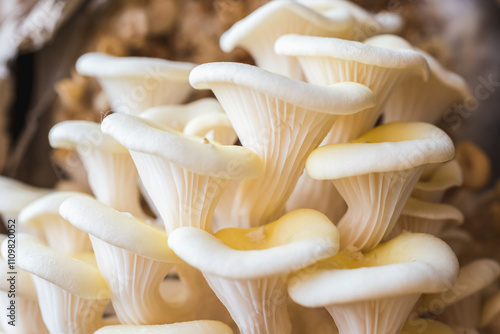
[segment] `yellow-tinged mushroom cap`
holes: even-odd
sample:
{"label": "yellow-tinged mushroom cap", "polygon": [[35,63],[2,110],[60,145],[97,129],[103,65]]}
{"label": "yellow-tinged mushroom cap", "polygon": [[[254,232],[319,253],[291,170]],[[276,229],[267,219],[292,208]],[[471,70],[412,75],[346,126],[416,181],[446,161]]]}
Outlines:
{"label": "yellow-tinged mushroom cap", "polygon": [[438,238],[425,234],[404,233],[399,236],[378,246],[365,254],[344,252],[320,262],[293,275],[290,280],[289,287],[289,293],[292,299],[302,305],[309,307],[316,307],[334,304],[339,304],[416,294],[434,291],[441,292],[452,286],[456,279],[459,267],[457,258],[449,246]]}
{"label": "yellow-tinged mushroom cap", "polygon": [[214,236],[202,230],[188,227],[182,227],[173,231],[169,237],[169,245],[182,259],[202,272],[231,279],[248,279],[288,273],[309,265],[338,251],[338,233],[336,228],[326,216],[314,210],[306,209],[299,209],[285,215],[276,221],[257,228],[244,229],[232,228],[220,230]]}
{"label": "yellow-tinged mushroom cap", "polygon": [[454,155],[454,147],[452,141],[445,132],[432,124],[415,122],[411,123],[399,123],[395,122],[379,126],[355,140],[345,144],[333,144],[320,147],[312,152],[306,163],[306,170],[314,179],[335,179],[371,173],[409,169],[423,164],[443,162],[452,159]]}

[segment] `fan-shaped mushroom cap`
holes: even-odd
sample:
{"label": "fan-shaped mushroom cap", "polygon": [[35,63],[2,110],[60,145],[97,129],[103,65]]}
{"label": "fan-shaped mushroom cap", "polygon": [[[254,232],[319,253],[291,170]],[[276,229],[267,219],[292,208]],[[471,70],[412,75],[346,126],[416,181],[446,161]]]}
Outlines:
{"label": "fan-shaped mushroom cap", "polygon": [[54,125],[49,133],[49,140],[52,147],[57,148],[62,148],[76,151],[83,162],[87,172],[89,184],[97,199],[121,211],[131,212],[134,216],[145,217],[139,202],[139,192],[137,184],[138,175],[128,150],[111,137],[102,133],[99,123],[84,121],[65,121]]}
{"label": "fan-shaped mushroom cap", "polygon": [[338,115],[350,114],[374,105],[374,97],[369,89],[362,85],[351,83],[342,83],[326,87],[316,86],[281,76],[249,65],[233,63],[211,63],[198,66],[192,72],[190,78],[191,84],[198,89],[212,89],[226,112],[243,146],[250,148],[256,152],[264,163],[264,173],[259,179],[242,181],[236,189],[221,201],[221,214],[217,219],[233,226],[246,227],[257,226],[273,220],[280,216],[284,210],[284,205],[303,170],[303,164],[308,154],[318,145],[334,122]]}
{"label": "fan-shaped mushroom cap", "polygon": [[157,228],[139,220],[125,213],[121,213],[112,208],[89,197],[78,196],[64,201],[59,210],[61,215],[77,228],[98,238],[116,247],[123,248],[147,258],[158,261],[173,263],[182,262],[168,246],[168,238],[166,234]]}
{"label": "fan-shaped mushroom cap", "polygon": [[61,215],[81,230],[89,233],[100,270],[112,292],[112,299],[115,312],[121,323],[128,324],[158,324],[167,323],[184,319],[186,311],[180,304],[174,306],[170,301],[163,298],[160,293],[160,284],[176,263],[182,262],[169,248],[166,234],[156,227],[152,226],[129,215],[117,211],[93,199],[82,197],[74,197],[64,202],[60,209]]}
{"label": "fan-shaped mushroom cap", "polygon": [[324,85],[347,81],[351,81],[363,84],[370,88],[375,94],[377,98],[377,105],[354,115],[342,117],[334,124],[323,144],[346,142],[356,138],[372,128],[383,111],[385,103],[395,87],[410,78],[416,76],[426,79],[428,75],[427,64],[424,57],[416,51],[392,49],[374,44],[370,45],[358,42],[333,38],[296,35],[292,34],[280,37],[276,42],[275,49],[276,53],[296,57],[308,81],[315,84]]}
{"label": "fan-shaped mushroom cap", "polygon": [[[232,228],[220,230],[214,236],[200,229],[183,227],[172,232],[169,238],[169,246],[187,263],[201,270],[211,287],[229,311],[237,324],[242,334],[255,333],[290,333],[290,320],[287,312],[286,277],[292,272],[336,253],[338,249],[338,235],[335,226],[322,214],[313,210],[304,209],[291,212],[272,223],[257,228],[245,229]],[[193,242],[197,247],[190,246]]]}
{"label": "fan-shaped mushroom cap", "polygon": [[[36,287],[40,308],[44,322],[51,333],[68,333],[77,328],[79,333],[90,334],[103,325],[102,315],[111,295],[102,276],[95,265],[95,259],[92,253],[76,253],[71,256],[59,252],[44,245],[37,239],[31,236],[20,234],[17,237],[17,246],[16,251],[18,267],[32,274],[33,281]],[[2,254],[4,257],[8,250],[7,242],[2,243]]]}
{"label": "fan-shaped mushroom cap", "polygon": [[43,235],[49,246],[54,249],[65,253],[71,253],[88,252],[92,250],[87,233],[80,231],[73,226],[59,214],[59,206],[67,199],[76,196],[89,196],[78,192],[71,192],[61,191],[48,194],[34,201],[25,207],[19,215],[19,223],[24,226],[41,231],[39,235]]}
{"label": "fan-shaped mushroom cap", "polygon": [[375,44],[389,48],[415,50],[425,57],[430,71],[429,79],[425,81],[418,77],[412,78],[400,85],[389,98],[385,108],[384,119],[385,123],[397,121],[419,121],[423,122],[436,123],[443,118],[444,112],[454,104],[463,102],[471,93],[464,79],[458,75],[448,71],[440,65],[438,61],[424,51],[416,49],[399,36],[389,35],[379,35],[364,41],[368,44]]}
{"label": "fan-shaped mushroom cap", "polygon": [[[84,253],[80,255],[74,254],[77,258],[58,252],[48,247],[36,238],[22,234],[18,234],[17,264],[20,268],[53,284],[73,294],[86,299],[106,299],[110,297],[109,291],[103,279],[96,266],[91,265],[87,261],[93,262],[90,257]],[[7,252],[7,244],[4,240],[2,244],[2,253],[4,257]]]}
{"label": "fan-shaped mushroom cap", "polygon": [[0,207],[0,212],[5,220],[12,219],[17,219],[20,211],[27,205],[36,199],[47,194],[51,191],[48,189],[39,188],[28,185],[21,182],[4,176],[0,176],[0,192],[1,196]]}
{"label": "fan-shaped mushroom cap", "polygon": [[195,64],[182,62],[170,61],[163,59],[135,57],[116,57],[98,53],[87,53],[80,57],[76,64],[77,71],[81,74],[94,77],[98,79],[114,111],[138,114],[150,107],[158,105],[182,103],[189,93],[188,74]]}
{"label": "fan-shaped mushroom cap", "polygon": [[[430,124],[412,122],[414,123],[394,123],[378,126],[357,139],[345,144],[334,144],[321,147],[313,151],[307,160],[306,167],[309,174],[316,179],[336,179],[365,174],[410,169],[425,164],[444,162],[454,157],[454,144],[444,131]],[[385,159],[380,159],[381,155]]]}
{"label": "fan-shaped mushroom cap", "polygon": [[391,234],[395,236],[399,234],[403,231],[407,231],[421,233],[427,233],[439,237],[441,231],[447,226],[456,226],[463,223],[464,217],[462,213],[455,207],[447,204],[435,203],[423,201],[410,197],[405,204],[402,210],[394,229]]}
{"label": "fan-shaped mushroom cap", "polygon": [[152,107],[141,113],[140,117],[162,126],[166,126],[169,128],[182,132],[187,123],[194,118],[201,115],[217,113],[225,113],[218,101],[214,98],[205,98],[203,99],[197,100],[187,104],[179,105],[167,105]]}
{"label": "fan-shaped mushroom cap", "polygon": [[178,323],[163,325],[134,326],[130,325],[120,325],[103,327],[94,333],[96,334],[134,334],[138,333],[147,334],[232,334],[233,332],[228,326],[221,322],[209,320],[201,320],[195,321]]}
{"label": "fan-shaped mushroom cap", "polygon": [[337,10],[334,15],[324,16],[317,12],[294,1],[284,0],[282,1],[272,1],[262,6],[243,19],[239,21],[221,36],[220,45],[223,51],[229,52],[238,46],[243,48],[251,54],[258,66],[270,71],[299,79],[301,75],[300,69],[294,60],[275,54],[273,50],[274,43],[279,36],[291,33],[299,33],[310,35],[329,36],[343,38],[351,38],[353,31],[353,19],[347,10]]}
{"label": "fan-shaped mushroom cap", "polygon": [[379,34],[395,33],[401,30],[403,23],[401,16],[395,13],[388,12],[372,13],[359,6],[352,2],[343,0],[299,0],[298,2],[323,14],[328,17],[333,13],[335,15],[340,10],[346,10],[355,20],[353,35],[353,40],[362,40],[371,36]]}
{"label": "fan-shaped mushroom cap", "polygon": [[449,324],[466,328],[474,328],[479,326],[480,318],[480,308],[481,302],[480,291],[493,283],[500,275],[500,264],[492,259],[478,259],[460,268],[458,278],[456,283],[445,291],[440,293],[425,295],[422,299],[420,308],[425,311],[436,314]]}
{"label": "fan-shaped mushroom cap", "polygon": [[308,307],[326,306],[339,327],[340,333],[361,333],[365,332],[396,333],[401,329],[405,320],[421,293],[432,291],[444,291],[455,282],[458,271],[458,261],[452,250],[441,240],[425,234],[414,234],[406,233],[378,246],[365,254],[344,252],[302,270],[291,276],[288,290],[291,297],[295,302]]}
{"label": "fan-shaped mushroom cap", "polygon": [[453,158],[454,148],[451,139],[439,128],[427,123],[390,123],[376,128],[350,143],[325,145],[315,150],[309,155],[306,164],[306,170],[311,177],[322,180],[332,180],[342,196],[348,203],[348,210],[338,224],[341,237],[341,249],[353,246],[358,249],[367,250],[371,249],[390,233],[425,164],[443,162]]}
{"label": "fan-shaped mushroom cap", "polygon": [[162,218],[168,233],[180,226],[196,226],[210,230],[213,211],[224,189],[232,179],[253,178],[258,177],[262,170],[262,162],[254,152],[246,148],[238,146],[224,146],[201,138],[184,135],[174,130],[159,127],[143,119],[129,115],[121,114],[115,114],[107,117],[102,124],[103,132],[112,136],[123,145],[129,149],[140,174],[143,183]]}
{"label": "fan-shaped mushroom cap", "polygon": [[[281,274],[286,274],[297,269],[297,266],[304,267],[330,254],[335,254],[338,249],[338,235],[336,227],[322,214],[314,210],[302,209],[288,213],[276,221],[260,227],[246,229],[234,228],[221,229],[213,236],[199,229],[193,228],[181,228],[173,232],[169,238],[169,246],[185,261],[205,273],[232,279],[250,279]],[[194,243],[199,247],[191,247],[188,243]],[[205,260],[210,257],[210,261]]]}
{"label": "fan-shaped mushroom cap", "polygon": [[412,197],[433,202],[439,202],[443,199],[444,194],[449,188],[459,186],[463,183],[463,178],[460,166],[456,160],[452,160],[446,163],[438,165],[429,165],[424,171],[419,181],[415,186],[412,192]]}

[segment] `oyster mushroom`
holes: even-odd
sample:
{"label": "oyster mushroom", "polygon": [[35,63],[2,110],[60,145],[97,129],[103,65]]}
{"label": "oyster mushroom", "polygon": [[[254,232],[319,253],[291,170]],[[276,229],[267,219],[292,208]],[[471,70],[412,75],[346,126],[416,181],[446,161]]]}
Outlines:
{"label": "oyster mushroom", "polygon": [[73,192],[59,191],[43,196],[25,207],[21,212],[19,216],[19,224],[28,228],[34,229],[38,231],[38,235],[43,237],[48,246],[60,252],[67,253],[74,253],[91,252],[92,250],[88,234],[77,229],[59,214],[59,206],[67,199],[76,196],[86,195],[78,192]]}
{"label": "oyster mushroom", "polygon": [[49,139],[51,147],[76,150],[86,169],[90,186],[96,198],[106,204],[118,210],[129,212],[136,216],[145,217],[139,202],[140,197],[138,185],[138,175],[132,159],[127,149],[112,138],[102,133],[100,124],[87,121],[64,121],[53,126],[49,133]]}
{"label": "oyster mushroom", "polygon": [[175,322],[183,319],[185,310],[180,309],[179,306],[164,300],[160,294],[160,285],[164,278],[180,260],[168,247],[166,234],[157,228],[123,213],[117,211],[93,199],[86,197],[75,197],[67,200],[60,207],[61,215],[79,229],[89,234],[96,257],[98,267],[111,291],[113,307],[121,323],[128,324],[161,324]]}
{"label": "oyster mushroom", "polygon": [[474,261],[460,268],[457,282],[446,290],[440,293],[428,294],[423,297],[419,310],[425,312],[432,314],[436,314],[438,318],[450,325],[457,326],[466,329],[475,329],[480,325],[481,309],[481,296],[480,292],[488,286],[495,282],[500,275],[500,264],[492,259],[483,259],[474,260]]}
{"label": "oyster mushroom", "polygon": [[288,289],[291,298],[296,302],[307,307],[326,307],[335,321],[340,333],[376,333],[395,334],[400,332],[409,314],[422,293],[444,291],[455,282],[458,271],[458,261],[452,250],[442,241],[429,235],[405,233],[383,244],[364,254],[346,251],[295,273],[289,280]]}
{"label": "oyster mushroom", "polygon": [[311,178],[323,180],[332,180],[339,192],[348,204],[348,210],[337,225],[341,236],[341,249],[353,247],[360,250],[368,250],[373,248],[391,232],[403,207],[426,164],[442,162],[452,159],[454,152],[452,140],[439,128],[427,123],[390,123],[376,128],[355,140],[345,144],[333,144],[320,147],[312,152],[307,160],[306,169]]}
{"label": "oyster mushroom", "polygon": [[[276,221],[260,227],[248,229],[231,228],[219,230],[214,236],[200,229],[186,227],[180,228],[171,233],[168,245],[184,260],[201,271],[214,291],[227,308],[242,334],[255,333],[290,333],[291,327],[287,311],[286,279],[289,274],[336,253],[338,249],[338,235],[335,226],[322,214],[313,210],[304,209],[291,212]],[[197,247],[189,246],[194,243]]]}
{"label": "oyster mushroom", "polygon": [[375,101],[372,92],[363,85],[352,83],[341,83],[327,87],[317,86],[281,76],[249,65],[233,63],[209,63],[198,66],[191,72],[190,83],[197,89],[211,89],[225,110],[243,146],[254,150],[262,160],[264,165],[263,176],[257,179],[241,181],[236,189],[221,201],[222,210],[218,211],[218,220],[230,225],[225,226],[249,227],[264,224],[278,218],[284,211],[285,204],[302,172],[307,155],[320,143],[339,115],[351,114],[374,105]]}
{"label": "oyster mushroom", "polygon": [[412,192],[412,197],[419,199],[436,203],[441,201],[443,198],[445,193],[448,189],[462,185],[463,179],[461,168],[457,160],[452,160],[446,163],[437,165],[429,165],[423,172],[421,177],[415,186]]}
{"label": "oyster mushroom", "polygon": [[302,77],[301,70],[295,60],[275,53],[273,47],[276,39],[282,35],[293,33],[299,33],[307,35],[329,36],[343,38],[350,38],[353,33],[353,20],[350,14],[344,10],[336,11],[335,15],[325,16],[297,2],[288,0],[268,2],[234,25],[220,37],[220,48],[227,53],[237,47],[241,47],[250,53],[259,67],[277,73],[298,79]]}
{"label": "oyster mushroom", "polygon": [[116,57],[99,53],[87,53],[80,57],[76,64],[76,69],[80,74],[97,78],[103,89],[108,99],[113,111],[138,115],[148,108],[159,105],[181,103],[187,98],[191,90],[188,81],[189,72],[196,64],[161,59],[141,57]]}
{"label": "oyster mushroom", "polygon": [[439,237],[442,231],[447,228],[452,228],[461,225],[464,220],[464,216],[458,209],[451,205],[423,201],[410,197],[405,204],[391,234],[393,236],[399,235],[403,231],[407,231],[419,233],[426,233]]}
{"label": "oyster mushroom", "polygon": [[[37,239],[31,236],[19,234],[17,238],[18,245],[17,250],[17,266],[21,269],[32,274],[32,279],[36,289],[41,312],[45,324],[50,333],[62,333],[91,334],[104,325],[102,317],[105,307],[109,302],[110,292],[97,268],[92,253],[80,253],[70,256],[49,248]],[[2,251],[3,257],[8,252],[5,240],[2,244]]]}

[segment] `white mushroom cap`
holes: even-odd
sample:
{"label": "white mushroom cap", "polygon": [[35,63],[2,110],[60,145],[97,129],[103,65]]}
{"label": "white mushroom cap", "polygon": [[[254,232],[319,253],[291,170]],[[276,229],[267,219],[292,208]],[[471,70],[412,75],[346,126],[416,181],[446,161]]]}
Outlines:
{"label": "white mushroom cap", "polygon": [[341,117],[334,125],[322,144],[341,143],[346,142],[356,138],[372,128],[383,111],[386,101],[395,88],[409,78],[417,76],[426,80],[428,76],[428,68],[424,57],[416,51],[395,49],[335,38],[317,37],[297,35],[286,35],[279,38],[275,45],[275,51],[280,54],[296,57],[308,81],[315,84],[326,85],[347,81],[351,81],[363,84],[370,88],[375,94],[377,98],[377,105],[351,116]]}
{"label": "white mushroom cap", "polygon": [[420,200],[410,197],[406,202],[402,210],[395,227],[391,234],[395,236],[399,234],[403,231],[407,231],[421,233],[427,233],[439,237],[442,230],[448,227],[461,225],[464,220],[464,216],[461,211],[451,205],[438,203],[434,203]]}
{"label": "white mushroom cap", "polygon": [[350,255],[346,253],[340,253],[335,257],[321,262],[294,275],[291,279],[289,285],[289,292],[292,299],[302,305],[309,307],[316,307],[333,304],[338,304],[415,294],[443,291],[455,282],[458,271],[458,262],[454,253],[444,242],[437,238],[426,234],[419,234],[405,233],[387,242],[381,244],[371,251],[365,254]]}
{"label": "white mushroom cap", "polygon": [[172,61],[162,59],[135,57],[116,57],[98,53],[87,53],[80,57],[76,64],[76,69],[80,74],[97,77],[114,111],[137,114],[149,108],[157,105],[181,103],[188,96],[190,89],[187,80],[190,71],[196,64]]}
{"label": "white mushroom cap", "polygon": [[121,213],[91,198],[79,196],[67,199],[60,207],[60,211],[61,215],[79,229],[97,237],[102,240],[117,247],[126,249],[147,258],[159,261],[172,262],[182,262],[168,246],[168,238],[166,234],[157,228],[130,216],[124,213]]}
{"label": "white mushroom cap", "polygon": [[[379,46],[374,43],[370,44],[330,37],[308,36],[297,34],[289,34],[281,37],[277,40],[274,48],[277,53],[298,57],[327,57],[334,59],[349,61],[376,66],[384,68],[399,69],[403,69],[408,72],[412,72],[416,75],[426,80],[429,74],[427,65],[424,57],[418,51],[403,49],[392,49],[387,47]],[[332,82],[323,84],[331,84]]]}
{"label": "white mushroom cap", "polygon": [[165,126],[172,129],[182,132],[187,123],[194,118],[201,115],[217,113],[225,113],[218,101],[214,98],[205,98],[203,99],[197,100],[187,104],[179,105],[167,105],[152,107],[141,113],[140,117],[151,121],[161,126]]}
{"label": "white mushroom cap", "polygon": [[312,152],[307,161],[306,166],[307,171],[314,179],[336,179],[365,174],[410,169],[424,164],[444,162],[454,158],[454,148],[453,143],[446,133],[433,125],[425,123],[391,123],[379,126],[357,139],[346,144],[334,144],[321,147]]}
{"label": "white mushroom cap", "polygon": [[56,148],[62,148],[76,150],[87,171],[89,184],[97,199],[119,210],[129,212],[140,217],[145,217],[139,202],[140,198],[137,182],[138,175],[128,150],[111,137],[102,133],[99,123],[84,121],[65,121],[55,125],[49,133],[49,140],[51,145]]}
{"label": "white mushroom cap", "polygon": [[[22,234],[17,234],[17,266],[22,269],[47,281],[73,294],[86,299],[106,299],[110,298],[110,293],[97,267],[81,260],[85,258],[83,254],[79,255],[79,259],[61,253],[48,247],[37,239],[28,235]],[[5,239],[2,245],[2,254],[4,258],[8,251]]]}
{"label": "white mushroom cap", "polygon": [[[333,114],[337,115],[342,114],[346,115],[354,113],[375,104],[375,98],[370,90],[362,85],[350,82],[324,87],[313,85],[272,73],[254,66],[240,63],[208,63],[197,66],[191,73],[189,79],[192,86],[196,89],[213,89],[217,84],[229,83],[236,86],[243,86],[261,93],[265,93],[298,106],[305,107],[313,111]],[[231,118],[229,108],[225,107],[225,102],[217,96],[218,91],[214,91],[225,111]]]}
{"label": "white mushroom cap", "polygon": [[137,326],[127,325],[105,326],[94,333],[96,334],[135,334],[139,333],[146,334],[232,334],[233,332],[230,327],[221,322],[209,320],[198,320],[200,321],[181,322],[172,324],[160,325]]}
{"label": "white mushroom cap", "polygon": [[246,148],[235,146],[224,146],[202,140],[196,137],[188,137],[174,130],[160,129],[153,124],[139,118],[123,114],[114,114],[105,118],[102,124],[103,132],[113,137],[129,150],[147,153],[163,157],[174,163],[194,172],[204,175],[219,176],[226,170],[228,164],[238,164],[240,173],[236,175],[226,174],[227,178],[251,178],[258,177],[261,171],[261,161],[255,154]]}
{"label": "white mushroom cap", "polygon": [[[169,246],[185,261],[204,273],[224,277],[230,279],[251,279],[288,273],[313,263],[321,259],[336,253],[338,249],[338,235],[337,230],[327,217],[317,211],[306,209],[299,209],[285,215],[275,222],[259,227],[248,229],[242,229],[232,228],[220,230],[214,236],[202,230],[189,227],[183,227],[176,230],[169,235]],[[191,247],[194,243],[198,247]]]}
{"label": "white mushroom cap", "polygon": [[36,199],[50,192],[50,190],[48,189],[39,188],[28,185],[21,182],[4,176],[0,176],[0,192],[1,196],[0,207],[0,212],[5,220],[13,218],[16,219],[20,211],[27,205]]}
{"label": "white mushroom cap", "polygon": [[77,150],[79,153],[84,155],[86,151],[95,148],[112,153],[123,154],[128,154],[128,150],[111,137],[103,134],[100,128],[100,124],[94,122],[78,120],[62,121],[54,125],[49,132],[49,139],[50,145],[54,148],[62,148],[72,150]]}
{"label": "white mushroom cap", "polygon": [[[336,253],[338,249],[338,235],[335,226],[322,214],[313,210],[304,209],[291,212],[274,222],[258,228],[244,229],[232,228],[220,230],[214,236],[202,230],[188,227],[182,227],[172,232],[169,238],[169,246],[187,263],[201,270],[210,286],[228,310],[242,333],[290,333],[290,321],[287,310],[286,279],[289,273]],[[196,243],[197,247],[191,245]]]}
{"label": "white mushroom cap", "polygon": [[422,176],[412,192],[412,196],[416,198],[434,202],[438,202],[442,200],[445,192],[450,188],[460,186],[463,182],[463,175],[459,164],[455,159],[440,165],[429,165],[432,170],[427,172],[428,167],[423,173]]}
{"label": "white mushroom cap", "polygon": [[341,9],[347,10],[348,13],[352,15],[355,20],[353,39],[356,40],[361,40],[375,34],[395,33],[401,30],[403,23],[401,16],[395,13],[388,12],[372,13],[359,6],[352,2],[344,0],[299,0],[298,2],[306,6],[322,13],[327,17]]}
{"label": "white mushroom cap", "polygon": [[439,313],[445,308],[455,304],[474,294],[476,294],[494,282],[500,275],[500,264],[495,260],[483,258],[474,261],[466,265],[461,268],[456,283],[441,293],[425,295],[421,302],[421,309],[435,313]]}
{"label": "white mushroom cap", "polygon": [[172,306],[160,293],[160,285],[175,264],[182,261],[168,248],[167,235],[158,228],[149,225],[128,215],[117,211],[93,199],[82,197],[74,197],[64,202],[60,209],[62,215],[78,228],[90,234],[98,265],[101,272],[112,292],[112,299],[115,312],[121,323],[137,325],[148,324],[161,324],[184,319],[184,309],[179,305]]}
{"label": "white mushroom cap", "polygon": [[264,164],[264,172],[260,179],[242,181],[239,186],[222,198],[220,207],[228,208],[217,212],[217,219],[233,226],[245,227],[261,225],[276,219],[284,212],[284,205],[303,170],[304,159],[320,142],[339,115],[347,115],[374,105],[374,96],[365,86],[353,83],[340,83],[326,88],[298,81],[248,65],[233,63],[211,63],[198,66],[192,72],[190,78],[191,84],[198,89],[212,89],[226,112],[243,146],[253,149],[261,158]]}
{"label": "white mushroom cap", "polygon": [[229,52],[238,46],[244,48],[253,56],[257,65],[267,70],[299,79],[301,76],[300,69],[294,60],[277,55],[273,51],[274,42],[281,35],[292,33],[301,33],[309,35],[330,36],[348,38],[352,36],[353,19],[347,10],[336,10],[335,15],[325,16],[294,1],[283,0],[281,1],[272,1],[262,6],[243,19],[239,21],[221,36],[220,41],[221,50]]}
{"label": "white mushroom cap", "polygon": [[81,231],[74,227],[59,214],[59,206],[67,199],[76,196],[89,196],[83,193],[60,191],[48,194],[34,201],[23,209],[19,215],[19,221],[20,225],[35,229],[40,231],[40,235],[43,235],[49,246],[59,251],[66,253],[88,252],[92,250],[87,233]]}
{"label": "white mushroom cap", "polygon": [[220,143],[224,145],[232,145],[237,141],[237,136],[233,128],[227,115],[219,113],[212,113],[198,116],[189,121],[186,125],[183,132],[184,134],[192,136],[203,137]]}
{"label": "white mushroom cap", "polygon": [[446,70],[435,58],[425,52],[414,47],[400,37],[392,35],[378,35],[364,42],[390,48],[399,49],[415,50],[421,54],[425,59],[429,67],[430,73],[428,81],[418,77],[412,78],[405,82],[396,89],[389,99],[385,108],[384,121],[386,123],[396,121],[419,121],[432,123],[436,123],[444,117],[446,109],[455,104],[462,103],[471,92],[467,84],[463,78],[456,74]]}

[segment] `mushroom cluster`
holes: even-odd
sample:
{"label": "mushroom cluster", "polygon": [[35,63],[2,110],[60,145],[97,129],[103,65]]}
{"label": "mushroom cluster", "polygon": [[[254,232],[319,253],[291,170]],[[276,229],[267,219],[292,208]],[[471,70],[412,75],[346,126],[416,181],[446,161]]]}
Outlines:
{"label": "mushroom cluster", "polygon": [[[226,333],[255,334],[365,333],[382,334],[415,333],[472,333],[492,323],[500,312],[500,299],[493,289],[500,272],[499,263],[483,258],[460,268],[455,248],[460,242],[445,242],[446,237],[458,232],[464,217],[458,208],[443,202],[446,191],[464,183],[452,140],[435,124],[446,109],[465,100],[470,91],[462,78],[444,69],[434,58],[395,34],[402,28],[402,18],[391,12],[372,14],[345,0],[277,0],[267,3],[223,33],[219,44],[226,53],[239,46],[251,54],[257,65],[223,62],[198,64],[139,57],[117,57],[96,53],[83,54],[75,65],[79,74],[97,78],[113,110],[100,123],[72,120],[56,124],[48,134],[52,148],[74,152],[83,163],[89,184],[67,183],[64,189],[36,189],[2,177],[0,189],[8,189],[12,197],[0,206],[5,220],[19,221],[20,233],[3,237],[0,275],[7,275],[10,253],[16,253],[17,278],[18,328],[3,319],[0,324],[4,333]],[[187,102],[191,89],[210,90],[216,97]],[[10,303],[8,277],[0,281],[2,305]],[[491,296],[482,308],[486,289]],[[15,249],[9,240],[16,238]]]}

